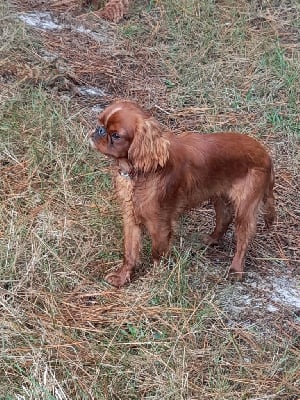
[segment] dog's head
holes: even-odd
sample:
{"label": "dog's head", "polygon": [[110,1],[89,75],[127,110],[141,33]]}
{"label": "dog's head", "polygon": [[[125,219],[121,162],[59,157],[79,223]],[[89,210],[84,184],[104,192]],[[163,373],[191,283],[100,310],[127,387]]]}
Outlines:
{"label": "dog's head", "polygon": [[169,155],[169,142],[162,134],[161,128],[158,122],[134,102],[126,101],[117,101],[106,108],[98,117],[98,124],[95,130],[90,137],[91,145],[98,151],[117,160],[126,159],[136,171],[145,172],[155,171],[159,167],[163,167],[168,159]]}

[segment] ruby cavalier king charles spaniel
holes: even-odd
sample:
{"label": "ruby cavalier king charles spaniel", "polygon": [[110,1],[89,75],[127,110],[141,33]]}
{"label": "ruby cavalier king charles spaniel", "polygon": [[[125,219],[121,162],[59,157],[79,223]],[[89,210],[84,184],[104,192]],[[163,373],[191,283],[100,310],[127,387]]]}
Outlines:
{"label": "ruby cavalier king charles spaniel", "polygon": [[99,115],[97,129],[90,135],[90,142],[96,150],[116,161],[116,186],[123,216],[124,230],[124,255],[122,267],[106,276],[105,280],[113,286],[120,287],[129,282],[133,273],[139,262],[142,231],[146,227],[152,242],[152,255],[154,262],[158,262],[160,258],[168,252],[172,235],[177,219],[184,211],[198,206],[206,200],[211,200],[214,206],[216,215],[216,226],[212,233],[205,238],[206,245],[216,244],[226,232],[230,223],[234,220],[236,241],[236,250],[229,271],[234,276],[240,279],[244,273],[244,260],[249,242],[255,233],[258,213],[262,207],[266,227],[270,227],[275,216],[273,188],[274,184],[274,174],[272,161],[266,150],[257,140],[243,134],[226,132],[209,134],[185,132],[177,135],[160,125],[158,121],[134,102],[123,100],[114,102]]}

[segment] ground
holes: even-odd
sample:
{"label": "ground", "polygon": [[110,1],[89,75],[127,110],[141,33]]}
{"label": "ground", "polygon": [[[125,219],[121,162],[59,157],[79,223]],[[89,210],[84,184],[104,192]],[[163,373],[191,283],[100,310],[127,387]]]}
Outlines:
{"label": "ground", "polygon": [[[0,294],[1,320],[0,399],[278,399],[299,400],[299,229],[300,41],[300,7],[295,1],[205,1],[181,0],[133,1],[125,18],[118,25],[102,20],[87,6],[76,0],[16,1],[1,3],[0,119],[0,219]],[[87,135],[95,125],[97,113],[116,98],[129,98],[149,109],[162,123],[176,131],[187,129],[208,132],[231,130],[253,135],[263,142],[273,157],[276,174],[275,186],[277,218],[271,232],[265,232],[261,221],[247,257],[245,281],[231,283],[224,278],[234,250],[234,236],[231,228],[219,247],[206,248],[200,237],[209,231],[213,223],[213,213],[209,203],[187,214],[180,221],[170,256],[161,266],[153,268],[150,259],[150,244],[146,237],[141,268],[130,285],[120,290],[111,287],[103,281],[104,275],[118,266],[122,259],[122,224],[110,175],[110,162],[89,148]]]}

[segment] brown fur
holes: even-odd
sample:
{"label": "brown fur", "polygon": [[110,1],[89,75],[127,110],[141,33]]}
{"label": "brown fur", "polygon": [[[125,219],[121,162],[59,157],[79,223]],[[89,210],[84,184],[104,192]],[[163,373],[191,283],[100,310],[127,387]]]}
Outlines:
{"label": "brown fur", "polygon": [[216,228],[206,239],[207,244],[217,244],[234,218],[237,248],[229,271],[240,279],[244,274],[244,260],[249,242],[255,233],[257,216],[261,205],[264,204],[264,219],[268,227],[272,224],[275,215],[273,189],[274,175],[271,158],[261,144],[251,137],[236,133],[197,134],[187,132],[177,135],[163,129],[156,120],[134,103],[127,101],[118,101],[106,108],[99,116],[99,126],[106,128],[101,136],[96,132],[91,135],[91,143],[96,150],[115,159],[121,171],[116,176],[117,189],[121,202],[124,226],[124,260],[121,268],[106,276],[106,280],[113,285],[119,287],[128,282],[139,261],[142,226],[146,227],[152,240],[152,254],[155,262],[168,251],[173,229],[178,218],[185,210],[198,206],[205,200],[212,199],[216,212]]}

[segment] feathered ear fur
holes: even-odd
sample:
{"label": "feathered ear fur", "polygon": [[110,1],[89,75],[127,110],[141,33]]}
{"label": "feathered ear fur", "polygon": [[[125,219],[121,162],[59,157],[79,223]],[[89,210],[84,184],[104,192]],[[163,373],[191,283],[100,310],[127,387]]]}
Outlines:
{"label": "feathered ear fur", "polygon": [[166,163],[169,157],[169,147],[170,143],[168,139],[163,136],[158,122],[153,118],[144,119],[140,118],[137,123],[133,141],[128,152],[128,157],[136,171],[147,172],[154,172],[159,167],[163,167]]}

